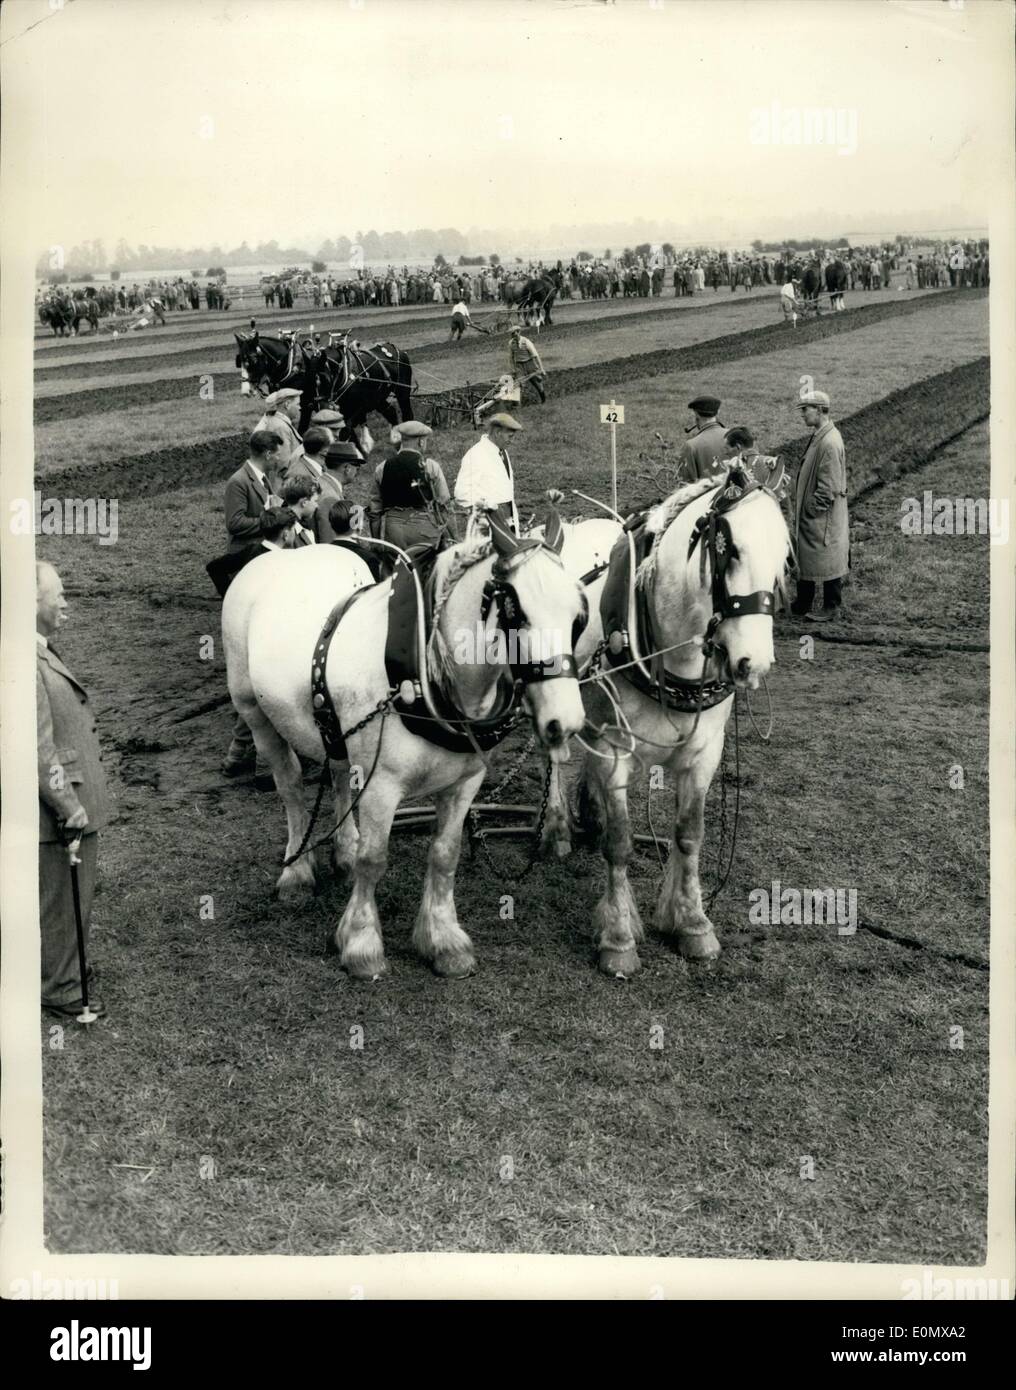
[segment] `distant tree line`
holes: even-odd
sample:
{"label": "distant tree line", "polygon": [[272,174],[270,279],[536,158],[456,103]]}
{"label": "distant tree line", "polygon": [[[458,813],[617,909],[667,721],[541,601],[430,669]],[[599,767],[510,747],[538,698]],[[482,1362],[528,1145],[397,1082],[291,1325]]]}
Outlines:
{"label": "distant tree line", "polygon": [[[455,228],[423,228],[405,232],[358,231],[354,238],[344,235],[328,239],[314,252],[302,247],[282,246],[276,239],[251,245],[246,240],[228,252],[220,246],[183,248],[141,244],[134,248],[121,238],[110,258],[101,239],[82,242],[70,248],[56,246],[47,248],[37,261],[37,273],[44,279],[66,271],[72,279],[84,280],[86,273],[106,272],[112,266],[122,273],[150,270],[186,270],[198,264],[228,267],[251,264],[344,263],[361,260],[365,265],[414,259],[429,261],[442,253],[449,261],[469,254],[468,239]],[[476,257],[467,263],[482,264],[484,257]]]}
{"label": "distant tree line", "polygon": [[808,252],[849,246],[849,240],[845,235],[837,238],[813,238],[800,240],[791,238],[767,242],[757,239],[751,242],[751,248],[756,254],[769,253],[777,253],[787,250],[795,252]]}

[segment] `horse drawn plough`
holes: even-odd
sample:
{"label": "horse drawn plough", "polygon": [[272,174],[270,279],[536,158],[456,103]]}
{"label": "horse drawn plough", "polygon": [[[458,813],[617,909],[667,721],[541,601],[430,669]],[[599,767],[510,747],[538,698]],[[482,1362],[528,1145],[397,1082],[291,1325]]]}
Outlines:
{"label": "horse drawn plough", "polygon": [[491,408],[499,398],[498,393],[504,388],[501,380],[491,382],[469,383],[440,390],[414,393],[412,398],[414,413],[417,419],[435,429],[466,423],[477,424],[485,410]]}

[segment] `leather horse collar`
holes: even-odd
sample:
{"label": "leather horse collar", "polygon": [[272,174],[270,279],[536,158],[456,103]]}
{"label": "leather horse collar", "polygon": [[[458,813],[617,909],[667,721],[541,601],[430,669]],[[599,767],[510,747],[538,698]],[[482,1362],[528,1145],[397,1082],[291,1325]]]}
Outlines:
{"label": "leather horse collar", "polygon": [[[646,530],[649,508],[630,517],[611,555],[601,605],[605,638],[603,651],[606,661],[642,693],[675,711],[694,714],[722,703],[734,693],[735,685],[729,677],[690,679],[669,673],[656,649],[650,585],[636,587],[635,577],[639,564],[663,536],[652,537]],[[731,595],[726,576],[736,552],[726,514],[753,492],[762,490],[778,501],[777,491],[785,472],[783,464],[776,464],[763,482],[737,467],[731,469],[710,505],[694,525],[689,542],[689,559],[700,544],[703,579],[707,559],[711,566],[711,592],[713,611],[702,643],[705,661],[722,651],[713,640],[717,628],[724,619],[756,614],[775,614],[775,593],[763,590],[749,595]]]}
{"label": "leather horse collar", "polygon": [[[501,676],[493,711],[482,718],[467,719],[426,675],[426,644],[432,617],[433,567],[437,551],[417,546],[400,560],[393,575],[385,658],[390,698],[407,730],[446,750],[463,753],[485,752],[498,745],[514,728],[522,716],[521,696],[526,686],[535,681],[577,673],[573,651],[548,660],[510,662],[511,675]],[[327,652],[339,623],[355,602],[373,586],[367,586],[340,600],[330,612],[315,646],[311,671],[311,708],[328,757],[342,762],[347,758],[345,741],[326,679]],[[510,576],[540,548],[558,556],[540,541],[521,542],[517,551],[494,565],[491,578],[485,584],[481,612],[485,622],[492,604],[498,604],[498,624],[505,634],[528,623]],[[588,621],[588,607],[583,593],[583,610],[573,626],[572,648]],[[507,648],[517,652],[518,641]]]}

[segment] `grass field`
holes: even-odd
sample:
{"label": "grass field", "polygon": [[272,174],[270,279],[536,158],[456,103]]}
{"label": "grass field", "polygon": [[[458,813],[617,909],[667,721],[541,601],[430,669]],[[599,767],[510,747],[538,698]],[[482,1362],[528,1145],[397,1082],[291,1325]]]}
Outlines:
{"label": "grass field", "polygon": [[[459,984],[434,979],[408,943],[424,868],[425,840],[401,838],[379,895],[391,979],[368,989],[349,980],[323,948],[345,900],[338,884],[300,910],[272,900],[284,824],[277,798],[223,783],[217,768],[229,734],[222,659],[199,660],[200,637],[217,634],[218,606],[201,567],[222,545],[221,480],[237,463],[254,406],[219,396],[204,416],[158,393],[168,359],[151,370],[152,404],[58,419],[37,428],[37,465],[44,490],[91,477],[96,493],[121,496],[119,543],[103,548],[87,537],[39,538],[39,554],[61,567],[73,610],[61,647],[94,696],[121,817],[103,836],[93,951],[111,1018],[45,1058],[47,1227],[50,1249],[178,1253],[361,1253],[405,1250],[516,1251],[976,1264],[984,1255],[987,1112],[988,538],[903,536],[900,503],[923,492],[974,497],[988,493],[987,299],[973,294],[935,298],[915,310],[769,344],[770,306],[739,303],[688,318],[637,308],[626,322],[541,343],[568,389],[529,409],[517,452],[521,500],[531,508],[550,484],[608,496],[608,446],[595,406],[613,393],[628,409],[620,440],[625,504],[645,499],[637,455],[682,438],[685,400],[707,388],[724,397],[724,418],[755,424],[763,443],[799,457],[801,429],[794,402],[804,373],[832,393],[850,464],[854,561],[843,626],[808,634],[780,619],[771,688],[777,725],[769,747],[742,724],[742,805],[734,870],[713,914],[725,952],[712,972],[693,971],[657,940],[646,944],[641,975],[627,984],[596,974],[589,926],[603,871],[588,848],[519,880],[524,844],[491,840],[502,878],[464,856],[455,896],[478,951],[480,973]],[[773,883],[857,889],[859,931],[749,923],[748,893]],[[631,875],[644,909],[651,903],[661,868],[647,849]],[[667,826],[666,793],[636,796],[638,828]],[[434,441],[450,475],[471,432],[463,428]],[[540,769],[534,762],[511,791],[514,800],[537,800]],[[718,786],[708,807],[707,868],[715,868]],[[673,349],[688,356],[631,366],[629,358]],[[501,893],[516,896],[515,920],[500,920]],[[965,768],[964,790],[949,787],[954,765]]]}

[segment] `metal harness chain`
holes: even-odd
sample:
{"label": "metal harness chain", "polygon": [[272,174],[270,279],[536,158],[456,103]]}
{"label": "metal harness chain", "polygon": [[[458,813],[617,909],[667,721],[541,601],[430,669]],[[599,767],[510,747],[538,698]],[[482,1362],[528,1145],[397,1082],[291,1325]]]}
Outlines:
{"label": "metal harness chain", "polygon": [[[325,790],[330,780],[330,762],[326,754],[322,768],[317,795],[308,827],[298,851],[283,861],[283,868],[287,868],[305,853],[322,805]],[[374,773],[380,755],[384,724],[370,771],[363,785],[356,794],[347,810],[327,833],[308,847],[312,850],[327,842],[338,830],[356,808]],[[344,740],[363,730],[379,715],[384,716],[393,704],[394,695],[389,695],[378,703],[373,711],[342,735]]]}
{"label": "metal harness chain", "polygon": [[[518,876],[520,880],[526,877],[538,859],[540,837],[543,830],[549,798],[552,774],[552,764],[548,761],[540,810],[534,830],[534,839],[529,861],[524,869]],[[472,806],[468,815],[468,830],[471,849],[475,851],[475,845],[479,845],[488,865],[494,873],[500,875],[500,869],[490,851],[485,832],[480,821],[478,812]],[[491,801],[498,804],[505,789],[516,777],[536,745],[535,733],[529,739],[519,756],[491,794]]]}
{"label": "metal harness chain", "polygon": [[[734,820],[729,853],[726,868],[710,896],[706,905],[706,912],[711,913],[713,906],[725,887],[732,871],[736,847],[740,805],[739,710],[736,694],[734,698],[735,796]],[[726,741],[721,763],[720,839],[717,852],[717,867],[719,871],[723,858],[723,848],[727,827],[727,790]]]}

